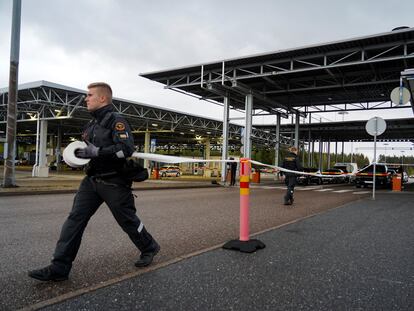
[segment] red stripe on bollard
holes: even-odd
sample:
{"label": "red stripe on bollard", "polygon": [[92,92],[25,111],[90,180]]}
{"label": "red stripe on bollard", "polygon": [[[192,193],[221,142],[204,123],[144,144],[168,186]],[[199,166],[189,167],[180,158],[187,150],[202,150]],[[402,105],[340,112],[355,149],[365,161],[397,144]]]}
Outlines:
{"label": "red stripe on bollard", "polygon": [[249,182],[240,182],[240,188],[249,188]]}

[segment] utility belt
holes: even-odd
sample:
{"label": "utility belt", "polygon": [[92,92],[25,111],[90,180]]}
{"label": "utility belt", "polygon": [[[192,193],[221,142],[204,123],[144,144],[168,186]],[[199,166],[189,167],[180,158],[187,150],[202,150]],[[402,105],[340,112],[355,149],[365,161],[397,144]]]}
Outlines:
{"label": "utility belt", "polygon": [[112,172],[102,173],[91,174],[93,175],[86,174],[90,177],[93,177],[99,179],[106,179],[116,177],[121,177],[119,173],[115,171]]}
{"label": "utility belt", "polygon": [[119,177],[120,175],[118,171],[114,169],[112,170],[101,172],[88,164],[85,167],[85,172],[87,176],[92,177],[103,179],[115,177]]}
{"label": "utility belt", "polygon": [[123,167],[117,170],[113,170],[106,172],[96,172],[96,169],[87,165],[85,169],[86,174],[90,177],[94,177],[100,179],[105,179],[117,177],[120,177],[128,181],[133,182],[131,181],[140,182],[145,180],[149,178],[147,169],[143,168],[138,162],[132,159],[128,159],[125,163]]}

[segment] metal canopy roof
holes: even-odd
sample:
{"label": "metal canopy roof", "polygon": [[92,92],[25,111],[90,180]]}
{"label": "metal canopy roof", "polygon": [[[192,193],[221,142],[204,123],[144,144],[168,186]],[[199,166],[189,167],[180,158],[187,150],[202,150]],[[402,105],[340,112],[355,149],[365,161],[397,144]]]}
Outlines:
{"label": "metal canopy roof", "polygon": [[[18,114],[17,118],[19,133],[36,132],[36,123],[37,113],[41,114],[39,119],[49,120],[48,126],[50,131],[57,132],[57,126],[60,125],[65,135],[79,135],[86,121],[90,119],[90,114],[83,105],[83,101],[86,91],[46,81],[37,81],[19,85],[18,98]],[[144,132],[148,129],[153,137],[159,137],[158,142],[174,142],[191,143],[196,141],[198,137],[217,139],[222,135],[222,122],[217,120],[161,108],[118,98],[113,98],[113,103],[116,110],[127,118],[134,132],[139,133]],[[0,129],[4,129],[7,121],[7,99],[8,88],[2,88],[0,92]],[[253,134],[255,142],[261,144],[275,141],[275,134],[256,129]],[[234,124],[230,124],[229,131],[230,139],[239,144],[240,138],[241,126]],[[290,140],[286,139],[286,144]]]}
{"label": "metal canopy roof", "polygon": [[254,108],[258,114],[261,110],[270,114],[281,113],[285,115],[296,110],[305,113],[334,111],[400,108],[392,104],[389,99],[390,92],[399,84],[401,71],[414,66],[414,27],[369,36],[255,55],[167,70],[140,74],[144,77],[164,84],[166,88],[189,94],[203,99],[223,102],[223,96],[229,96],[232,106],[244,110],[245,95],[250,93],[254,94]]}
{"label": "metal canopy roof", "polygon": [[[299,135],[301,140],[305,141],[309,140],[309,131],[311,131],[311,140],[332,141],[372,141],[373,137],[368,134],[365,128],[367,121],[346,121],[344,122],[336,122],[301,124],[299,130]],[[403,119],[393,119],[385,120],[387,125],[386,131],[381,135],[377,137],[378,140],[393,141],[402,141],[402,140],[414,142],[414,123],[412,118],[407,118]],[[295,126],[291,124],[282,124],[279,131],[285,135],[289,135],[294,132]],[[254,125],[258,129],[271,131],[275,131],[275,125]]]}
{"label": "metal canopy roof", "polygon": [[401,76],[407,87],[410,92],[411,96],[411,106],[414,114],[414,69],[412,68],[410,68],[401,73]]}

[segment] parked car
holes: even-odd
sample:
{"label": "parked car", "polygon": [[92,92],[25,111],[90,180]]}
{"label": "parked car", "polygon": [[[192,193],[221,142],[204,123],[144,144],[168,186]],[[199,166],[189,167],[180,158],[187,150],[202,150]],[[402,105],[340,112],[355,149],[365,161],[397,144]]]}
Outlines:
{"label": "parked car", "polygon": [[[325,175],[327,176],[322,176],[322,184],[323,182],[334,183],[343,183],[346,181],[347,177],[343,170],[335,168],[331,168],[321,172],[321,175]],[[340,177],[335,177],[337,175]]]}
{"label": "parked car", "polygon": [[163,177],[178,177],[181,175],[181,171],[179,167],[177,166],[167,165],[169,166],[162,166],[159,171],[160,176]]}
{"label": "parked car", "polygon": [[404,171],[402,176],[403,182],[404,183],[408,183],[409,179],[408,174]]}
{"label": "parked car", "polygon": [[[376,164],[375,182],[378,187],[382,187],[386,188],[391,187],[392,181],[392,177],[394,173],[393,171],[388,169],[388,167],[384,164]],[[372,164],[357,172],[355,178],[355,184],[357,188],[360,188],[361,186],[366,187],[373,184],[373,166]]]}
{"label": "parked car", "polygon": [[402,183],[408,183],[409,179],[409,177],[406,171],[404,171],[402,166],[395,166],[390,168],[388,165],[388,171],[389,171],[393,174],[391,175],[399,174],[402,178]]}
{"label": "parked car", "polygon": [[[308,185],[313,183],[318,184],[318,185],[322,183],[321,179],[319,176],[305,175],[298,175],[297,178],[297,183],[300,185]],[[303,168],[303,171],[307,173],[317,173],[320,171],[316,168]]]}
{"label": "parked car", "polygon": [[345,162],[340,162],[334,164],[333,168],[341,169],[347,176],[345,179],[345,182],[353,183],[355,180],[355,175],[358,171],[358,167],[357,163]]}
{"label": "parked car", "polygon": [[274,174],[278,171],[277,170],[273,168],[265,167],[266,168],[257,169],[262,173]]}

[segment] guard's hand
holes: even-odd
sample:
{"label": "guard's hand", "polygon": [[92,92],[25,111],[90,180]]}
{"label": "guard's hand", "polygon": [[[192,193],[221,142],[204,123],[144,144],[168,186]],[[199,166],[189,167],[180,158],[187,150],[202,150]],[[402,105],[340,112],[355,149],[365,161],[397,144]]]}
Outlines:
{"label": "guard's hand", "polygon": [[75,150],[75,155],[76,157],[85,159],[94,158],[98,157],[99,151],[99,147],[97,147],[88,141],[85,141],[87,145],[87,147]]}

